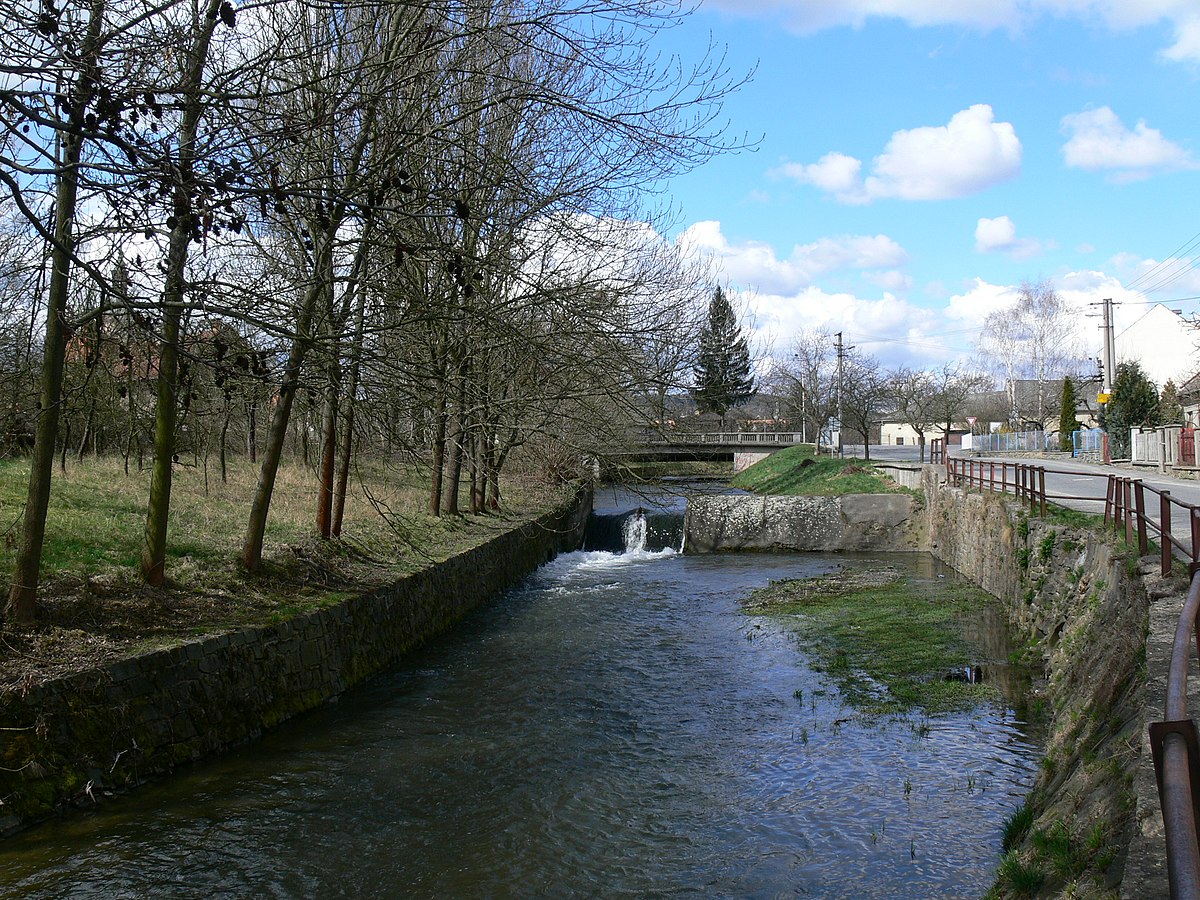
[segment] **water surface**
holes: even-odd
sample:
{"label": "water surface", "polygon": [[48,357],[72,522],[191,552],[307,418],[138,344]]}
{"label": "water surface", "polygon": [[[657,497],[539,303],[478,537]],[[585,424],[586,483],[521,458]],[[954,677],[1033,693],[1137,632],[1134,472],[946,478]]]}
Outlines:
{"label": "water surface", "polygon": [[[619,553],[597,550],[564,555],[389,674],[239,751],[83,814],[41,827],[0,845],[0,891],[12,897],[330,897],[687,896],[710,897],[971,897],[984,893],[998,860],[1001,824],[1033,782],[1037,751],[1007,703],[997,703],[967,714],[872,721],[858,717],[805,661],[801,646],[769,619],[743,615],[737,601],[770,579],[816,574],[839,565],[838,557],[814,555],[681,556],[668,548]],[[889,564],[922,566],[936,578],[928,558],[889,557]],[[609,513],[631,501],[613,497]]]}

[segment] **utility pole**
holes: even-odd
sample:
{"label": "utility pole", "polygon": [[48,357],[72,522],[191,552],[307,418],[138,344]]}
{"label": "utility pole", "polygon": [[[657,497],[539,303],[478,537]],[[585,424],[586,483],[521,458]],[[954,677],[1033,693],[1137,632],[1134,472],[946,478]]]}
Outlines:
{"label": "utility pole", "polygon": [[[855,348],[851,346],[844,346],[842,332],[837,332],[836,337],[837,365],[837,406],[838,428],[838,454],[840,458],[844,458],[843,419],[843,402],[842,402],[844,359],[847,352]],[[864,440],[869,440],[869,436],[864,436]]]}
{"label": "utility pole", "polygon": [[1115,353],[1114,335],[1112,311],[1113,301],[1110,297],[1103,301],[1103,324],[1102,328],[1103,340],[1102,352],[1103,356],[1102,389],[1103,394],[1111,394]]}

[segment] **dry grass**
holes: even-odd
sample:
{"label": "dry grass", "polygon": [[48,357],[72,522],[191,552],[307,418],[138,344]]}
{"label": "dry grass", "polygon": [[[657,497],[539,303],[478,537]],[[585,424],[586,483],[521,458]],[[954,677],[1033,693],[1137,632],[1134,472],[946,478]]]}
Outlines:
{"label": "dry grass", "polygon": [[[282,468],[276,483],[261,573],[250,577],[237,564],[258,469],[242,459],[231,463],[226,484],[215,468],[180,465],[174,476],[165,589],[147,589],[138,579],[150,471],[125,473],[120,459],[89,459],[79,464],[69,460],[66,474],[56,471],[47,528],[38,623],[32,630],[6,627],[0,632],[0,688],[91,667],[104,660],[204,634],[282,619],[377,585],[474,546],[540,512],[561,496],[561,490],[519,477],[505,480],[505,509],[503,514],[434,519],[425,514],[428,487],[420,471],[372,463],[352,475],[342,540],[324,543],[315,539],[316,478],[301,465]],[[0,555],[0,566],[12,572],[28,474],[27,460],[0,461],[0,529],[7,529]]]}

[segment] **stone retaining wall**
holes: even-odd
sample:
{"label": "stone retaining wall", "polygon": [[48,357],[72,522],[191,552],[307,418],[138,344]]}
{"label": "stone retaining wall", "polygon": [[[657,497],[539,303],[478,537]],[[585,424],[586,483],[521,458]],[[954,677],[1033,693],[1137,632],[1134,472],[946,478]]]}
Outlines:
{"label": "stone retaining wall", "polygon": [[370,593],[273,625],[243,630],[141,655],[110,666],[0,695],[0,831],[10,832],[46,816],[65,801],[83,802],[249,740],[285,720],[314,708],[397,661],[405,652],[457,622],[469,612],[562,551],[579,547],[592,501],[587,490],[553,512],[479,546]]}
{"label": "stone retaining wall", "polygon": [[921,538],[919,503],[910,493],[849,495],[839,497],[805,497],[722,495],[690,497],[684,523],[684,552],[705,552],[739,550],[864,551],[902,551],[919,549]]}
{"label": "stone retaining wall", "polygon": [[1147,656],[1147,629],[1152,619],[1171,618],[1187,582],[1159,577],[1154,558],[1141,559],[1110,535],[1029,516],[1024,507],[1001,495],[936,485],[937,472],[927,471],[927,525],[931,552],[1004,602],[1030,659],[1046,668],[1045,700],[1051,714],[1043,764],[1026,804],[1036,817],[1018,852],[1035,855],[1032,843],[1065,829],[1077,858],[1089,860],[1085,871],[1125,897],[1167,896],[1160,814],[1147,747],[1146,722],[1161,716],[1154,703],[1161,688],[1147,695],[1147,681],[1159,679],[1166,660],[1160,652]]}

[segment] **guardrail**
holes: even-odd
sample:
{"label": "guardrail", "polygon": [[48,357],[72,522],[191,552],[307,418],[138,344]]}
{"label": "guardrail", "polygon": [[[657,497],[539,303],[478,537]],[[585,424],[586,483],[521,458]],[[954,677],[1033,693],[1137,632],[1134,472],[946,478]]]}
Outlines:
{"label": "guardrail", "polygon": [[[1176,630],[1168,675],[1164,721],[1149,723],[1149,734],[1164,822],[1170,890],[1172,898],[1200,898],[1200,843],[1196,826],[1200,818],[1200,748],[1195,721],[1187,715],[1188,681],[1194,646],[1200,647],[1200,507],[1171,497],[1170,491],[1149,486],[1140,479],[1105,473],[1086,473],[1018,463],[953,457],[946,458],[947,481],[952,484],[1014,495],[1043,516],[1049,500],[1101,500],[1100,496],[1046,492],[1046,474],[1057,474],[1105,481],[1104,522],[1123,532],[1125,541],[1147,555],[1152,534],[1160,545],[1160,569],[1165,576],[1170,574],[1177,555],[1187,562],[1192,582]],[[1158,497],[1158,503],[1147,502],[1147,494]]]}

